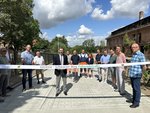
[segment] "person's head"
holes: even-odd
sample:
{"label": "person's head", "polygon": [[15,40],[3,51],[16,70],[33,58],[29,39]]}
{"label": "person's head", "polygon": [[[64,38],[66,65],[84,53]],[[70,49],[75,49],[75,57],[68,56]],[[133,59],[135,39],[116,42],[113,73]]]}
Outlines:
{"label": "person's head", "polygon": [[110,54],[113,55],[115,54],[113,53],[115,53],[113,49],[110,49]]}
{"label": "person's head", "polygon": [[89,58],[92,58],[93,56],[90,52],[88,55]]}
{"label": "person's head", "polygon": [[85,52],[84,48],[83,50],[82,48],[82,54],[86,53]]}
{"label": "person's head", "polygon": [[41,53],[40,55],[40,51],[37,51],[36,54],[36,56],[40,57]]}
{"label": "person's head", "polygon": [[133,53],[134,53],[140,50],[140,48],[138,44],[137,43],[134,43],[131,45],[131,49]]}
{"label": "person's head", "polygon": [[5,56],[7,51],[6,48],[1,48],[0,52],[2,56]]}
{"label": "person's head", "polygon": [[76,49],[75,51],[74,49],[73,54],[76,55],[77,53]]}
{"label": "person's head", "polygon": [[27,45],[26,47],[26,51],[30,51],[31,49],[31,45]]}
{"label": "person's head", "polygon": [[68,55],[71,53],[68,51],[65,53]]}
{"label": "person's head", "polygon": [[64,53],[64,49],[63,48],[59,48],[59,54],[63,54]]}
{"label": "person's head", "polygon": [[107,55],[107,50],[104,50],[104,55]]}
{"label": "person's head", "polygon": [[121,52],[121,47],[117,46],[116,49],[116,54],[120,54]]}
{"label": "person's head", "polygon": [[97,53],[100,54],[100,50],[98,49],[97,48]]}

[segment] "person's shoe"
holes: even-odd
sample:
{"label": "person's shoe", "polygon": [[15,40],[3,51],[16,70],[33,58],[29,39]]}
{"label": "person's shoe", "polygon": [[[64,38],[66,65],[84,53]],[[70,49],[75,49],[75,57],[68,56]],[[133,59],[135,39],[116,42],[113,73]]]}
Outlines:
{"label": "person's shoe", "polygon": [[56,95],[56,98],[59,94],[60,93],[56,93],[55,97]]}
{"label": "person's shoe", "polygon": [[127,103],[133,103],[133,100],[131,99],[126,100]]}
{"label": "person's shoe", "polygon": [[13,91],[13,88],[9,86],[6,88],[11,91],[12,89]]}
{"label": "person's shoe", "polygon": [[124,96],[125,95],[127,94],[125,93],[120,93],[120,95]]}
{"label": "person's shoe", "polygon": [[41,82],[45,84],[46,83],[44,80]]}
{"label": "person's shoe", "polygon": [[4,99],[0,99],[0,103],[4,102]]}
{"label": "person's shoe", "polygon": [[23,87],[22,92],[26,91],[26,88],[24,88]]}
{"label": "person's shoe", "polygon": [[29,89],[33,89],[35,88],[31,86],[30,88],[29,86]]}
{"label": "person's shoe", "polygon": [[138,105],[133,104],[129,106],[131,107],[129,108],[136,108],[140,106]]}
{"label": "person's shoe", "polygon": [[64,92],[65,95],[67,95],[67,92]]}
{"label": "person's shoe", "polygon": [[40,84],[40,81],[38,81],[37,84]]}

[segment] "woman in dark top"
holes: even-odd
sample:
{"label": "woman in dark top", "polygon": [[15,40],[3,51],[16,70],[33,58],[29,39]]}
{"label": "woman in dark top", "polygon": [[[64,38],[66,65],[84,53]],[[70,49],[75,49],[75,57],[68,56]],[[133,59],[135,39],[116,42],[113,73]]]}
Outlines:
{"label": "woman in dark top", "polygon": [[[93,64],[94,62],[93,56],[90,52],[90,54],[88,54],[87,63],[89,65]],[[87,76],[90,77],[90,74],[92,78],[93,76],[93,70],[90,68],[88,68],[88,72]]]}

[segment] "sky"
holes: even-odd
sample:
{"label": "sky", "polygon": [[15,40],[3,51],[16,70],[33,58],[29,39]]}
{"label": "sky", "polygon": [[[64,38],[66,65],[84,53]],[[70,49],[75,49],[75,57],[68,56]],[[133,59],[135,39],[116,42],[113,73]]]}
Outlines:
{"label": "sky", "polygon": [[109,36],[111,32],[127,25],[139,20],[139,13],[140,11],[144,11],[144,17],[150,16],[150,0],[34,0],[35,8],[34,6],[33,12],[34,18],[38,20],[39,22],[42,33],[39,37],[47,39],[50,41],[56,36],[60,36],[64,35],[68,41],[69,46],[81,45],[82,44],[84,40],[90,39],[94,39],[96,45],[99,45],[101,40],[103,40]]}

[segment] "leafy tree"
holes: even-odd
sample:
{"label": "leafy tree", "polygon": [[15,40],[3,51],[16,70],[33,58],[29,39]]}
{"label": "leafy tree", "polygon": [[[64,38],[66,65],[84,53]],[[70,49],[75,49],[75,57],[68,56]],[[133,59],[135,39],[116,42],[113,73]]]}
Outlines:
{"label": "leafy tree", "polygon": [[94,47],[95,45],[95,43],[93,39],[89,39],[85,40],[82,44],[83,46],[88,47]]}
{"label": "leafy tree", "polygon": [[16,56],[14,60],[16,61],[17,59],[17,55],[18,51],[22,49],[25,45],[29,44],[33,45],[32,44],[33,39],[38,39],[39,37],[39,31],[40,33],[39,25],[38,21],[33,18],[32,10],[34,5],[33,4],[33,0],[1,0],[0,3],[0,31],[3,35],[1,38],[1,40],[3,40],[7,43],[13,47],[15,55],[13,56]]}
{"label": "leafy tree", "polygon": [[129,37],[127,33],[126,33],[123,38],[123,51],[126,55],[130,56],[131,54],[130,47],[133,42],[134,44],[134,40],[133,40]]}
{"label": "leafy tree", "polygon": [[64,37],[66,36],[61,36],[63,37],[55,37],[50,43],[50,47],[49,47],[51,52],[53,53],[57,53],[59,48],[61,47],[65,49],[63,50],[67,50],[69,46],[68,47],[68,42],[66,38]]}

